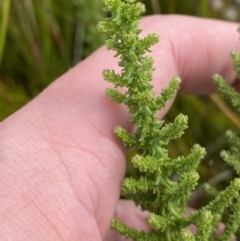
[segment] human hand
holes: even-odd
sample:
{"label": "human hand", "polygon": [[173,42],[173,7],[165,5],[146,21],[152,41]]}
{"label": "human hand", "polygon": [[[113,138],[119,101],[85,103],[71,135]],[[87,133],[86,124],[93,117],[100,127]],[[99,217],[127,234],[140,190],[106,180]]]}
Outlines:
{"label": "human hand", "polygon": [[[131,203],[119,200],[121,185],[125,170],[125,150],[115,137],[112,131],[116,125],[120,125],[129,130],[133,128],[129,120],[129,116],[125,107],[121,105],[115,105],[108,97],[104,95],[104,91],[108,84],[104,81],[101,74],[102,70],[107,68],[118,69],[117,60],[113,58],[113,54],[101,48],[88,58],[59,78],[30,103],[4,121],[0,125],[0,216],[0,234],[1,240],[55,240],[90,240],[124,240],[115,233],[109,231],[109,225],[112,218],[115,214],[122,220],[134,227],[147,230],[146,224],[144,220],[145,215]],[[236,31],[238,24],[189,17],[171,16],[152,16],[143,19],[141,26],[144,30],[143,35],[155,32],[159,34],[161,41],[153,47],[153,54],[156,70],[153,77],[156,92],[167,86],[172,76],[178,76],[183,80],[180,93],[203,94],[215,90],[211,80],[213,74],[217,73],[229,80],[231,84],[235,85],[236,76],[233,70],[229,54],[232,49],[239,49],[238,35]],[[159,112],[159,118],[163,116],[165,112]]]}

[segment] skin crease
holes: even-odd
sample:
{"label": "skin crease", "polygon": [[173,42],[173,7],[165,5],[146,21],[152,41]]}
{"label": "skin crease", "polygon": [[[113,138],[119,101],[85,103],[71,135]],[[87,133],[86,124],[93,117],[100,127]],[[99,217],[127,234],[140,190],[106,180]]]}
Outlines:
{"label": "skin crease", "polygon": [[[129,115],[125,107],[121,105],[115,105],[109,98],[104,95],[104,90],[109,84],[104,81],[101,74],[103,69],[110,68],[117,70],[117,60],[112,57],[113,53],[101,48],[85,60],[55,81],[38,96],[24,107],[0,123],[0,231],[0,240],[29,240],[33,241],[46,240],[93,241],[124,240],[115,233],[108,230],[111,219],[115,214],[130,225],[138,228],[147,230],[144,219],[147,213],[143,213],[130,202],[119,201],[121,185],[125,170],[125,151],[119,141],[114,137],[113,128],[117,125],[121,125],[129,130],[133,128],[129,122]],[[179,93],[203,94],[209,93],[215,90],[212,80],[212,75],[216,73],[220,74],[232,84],[237,78],[233,70],[229,54],[232,49],[240,49],[239,36],[236,30],[239,24],[176,15],[160,16],[155,15],[143,19],[141,23],[142,32],[141,36],[155,32],[160,35],[161,41],[152,48],[156,70],[153,75],[153,81],[156,93],[160,93],[161,89],[167,86],[172,76],[180,76],[183,82]],[[160,112],[159,117],[163,116],[165,112]]]}

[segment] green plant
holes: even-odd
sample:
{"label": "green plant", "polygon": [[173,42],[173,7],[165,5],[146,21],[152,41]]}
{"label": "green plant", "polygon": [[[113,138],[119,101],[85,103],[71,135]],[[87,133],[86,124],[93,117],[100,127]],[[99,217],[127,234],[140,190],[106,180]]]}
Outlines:
{"label": "green plant", "polygon": [[7,27],[8,19],[10,10],[11,0],[7,0],[0,3],[0,11],[1,15],[0,20],[0,37],[1,35],[0,42],[0,65],[1,67],[1,63],[4,49],[5,43],[5,39]]}
{"label": "green plant", "polygon": [[[140,40],[139,35],[141,31],[138,27],[140,16],[145,10],[144,5],[134,0],[103,0],[104,11],[111,12],[111,16],[98,24],[98,30],[107,36],[106,47],[116,52],[115,57],[119,57],[119,65],[122,69],[120,74],[108,69],[103,71],[104,79],[113,84],[113,88],[108,88],[105,93],[118,104],[123,103],[128,109],[131,116],[131,121],[136,127],[135,133],[130,133],[121,126],[115,127],[115,134],[122,142],[124,146],[136,153],[131,159],[133,166],[141,171],[141,177],[137,179],[130,177],[124,179],[122,187],[122,195],[132,200],[144,210],[150,211],[147,221],[152,230],[149,234],[127,226],[119,220],[112,219],[111,227],[123,235],[137,241],[144,240],[162,240],[166,241],[187,240],[207,241],[214,240],[228,241],[238,228],[239,215],[235,215],[226,223],[226,227],[220,238],[216,237],[215,231],[221,219],[224,209],[230,206],[239,195],[240,185],[240,180],[236,179],[232,181],[228,188],[218,194],[216,198],[207,205],[185,217],[185,212],[191,193],[195,189],[199,176],[196,169],[200,161],[205,156],[205,150],[198,145],[194,145],[189,155],[171,159],[168,154],[167,144],[173,139],[180,137],[187,127],[187,116],[180,114],[176,117],[173,123],[165,124],[155,114],[160,109],[165,108],[167,101],[173,98],[179,87],[180,79],[176,77],[171,80],[169,86],[161,91],[161,96],[156,96],[150,83],[152,78],[153,64],[153,58],[145,53],[150,52],[150,47],[158,42],[158,36],[153,33]],[[198,227],[197,235],[192,234],[188,227],[191,223]],[[173,175],[178,176],[177,180],[172,180]],[[124,86],[125,92],[119,91]]]}
{"label": "green plant", "polygon": [[[226,133],[227,138],[229,145],[229,150],[223,150],[220,154],[223,159],[228,165],[232,167],[238,176],[240,176],[240,152],[239,154],[240,146],[240,137],[235,132],[228,130]],[[236,112],[239,116],[240,114],[240,94],[232,87],[231,87],[225,79],[219,75],[215,75],[214,78],[214,82],[217,86],[219,91],[225,98]],[[240,78],[240,53],[235,50],[231,52],[231,56],[234,68],[237,74],[237,77]],[[228,210],[228,212],[232,215],[237,213],[239,215],[239,211],[233,210],[237,208],[233,207]],[[240,236],[240,229],[239,227],[236,233],[236,236],[239,240]],[[240,216],[238,222],[239,224],[240,222]],[[240,31],[240,28],[237,30]]]}
{"label": "green plant", "polygon": [[[226,135],[230,146],[230,150],[228,151],[222,151],[221,154],[222,158],[231,166],[232,166],[238,175],[240,175],[240,156],[239,152],[240,146],[240,139],[237,135],[237,134],[231,131],[227,131]],[[226,99],[239,116],[240,114],[240,94],[232,87],[228,84],[228,82],[219,75],[216,74],[214,77],[214,82],[217,86],[219,91]],[[235,50],[231,52],[231,56],[234,68],[237,74],[237,77],[240,78],[240,53]]]}
{"label": "green plant", "polygon": [[[100,36],[96,28],[97,22],[104,17],[101,8],[101,4],[99,0],[73,0],[69,1],[59,0],[54,0],[30,1],[22,0],[16,1],[4,0],[0,2],[0,85],[3,89],[0,93],[0,111],[0,120],[2,120],[14,112],[45,88],[49,83],[58,77],[99,47],[104,43],[104,38]],[[11,108],[8,107],[11,102]]]}

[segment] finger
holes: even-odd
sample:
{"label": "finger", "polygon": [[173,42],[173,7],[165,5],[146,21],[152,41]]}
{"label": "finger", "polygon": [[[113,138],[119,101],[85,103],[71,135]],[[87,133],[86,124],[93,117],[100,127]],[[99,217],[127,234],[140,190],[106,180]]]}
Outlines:
{"label": "finger", "polygon": [[171,15],[169,16],[151,16],[143,20],[141,26],[144,30],[143,35],[152,32],[157,32],[160,36],[160,42],[153,47],[153,54],[155,61],[154,83],[158,92],[163,87],[168,85],[170,79],[174,76],[179,76],[182,80],[180,93],[197,94],[206,94],[217,89],[212,83],[212,76],[216,73],[220,74],[232,84],[236,79],[236,74],[233,70],[230,56],[230,52],[234,49],[240,50],[239,35],[237,31],[238,24],[224,21],[197,18],[192,17]]}
{"label": "finger", "polygon": [[[121,113],[104,94],[104,90],[98,92],[99,88],[87,85],[87,72],[84,76],[84,63],[79,72],[71,71],[62,77],[29,104],[3,122],[0,127],[0,151],[1,155],[0,170],[0,187],[1,191],[0,198],[0,215],[4,214],[0,231],[0,236],[5,234],[13,239],[17,235],[20,240],[101,240],[108,228],[110,221],[114,214],[121,187],[120,183],[125,171],[125,157],[121,147],[115,138],[113,132],[114,125],[121,117]],[[122,120],[121,124],[127,121]],[[42,232],[37,232],[40,228]]]}

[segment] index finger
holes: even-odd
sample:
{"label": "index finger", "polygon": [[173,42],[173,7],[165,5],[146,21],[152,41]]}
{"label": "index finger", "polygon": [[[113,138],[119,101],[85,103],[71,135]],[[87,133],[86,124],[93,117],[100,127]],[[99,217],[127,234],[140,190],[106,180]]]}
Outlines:
{"label": "index finger", "polygon": [[217,20],[204,19],[193,17],[171,15],[169,16],[155,16],[144,19],[141,26],[149,32],[157,32],[160,36],[160,42],[153,47],[153,54],[155,61],[156,70],[154,73],[154,80],[155,86],[160,89],[168,83],[173,76],[179,76],[182,80],[180,92],[191,94],[206,94],[217,89],[212,83],[212,76],[217,73],[226,78],[231,85],[236,79],[236,74],[233,69],[230,56],[230,52],[234,49],[240,50],[239,35],[237,31],[238,24]]}

